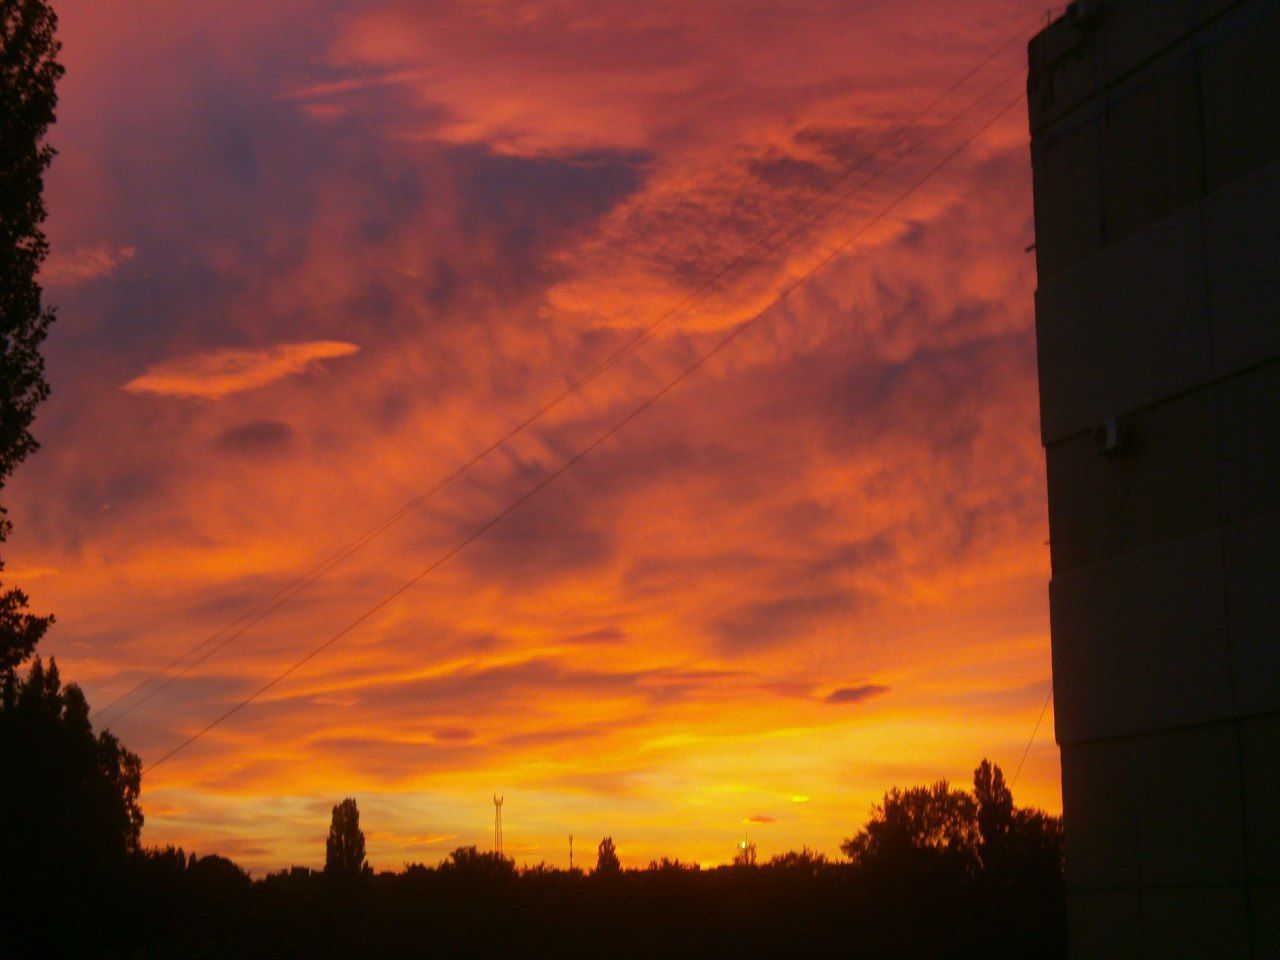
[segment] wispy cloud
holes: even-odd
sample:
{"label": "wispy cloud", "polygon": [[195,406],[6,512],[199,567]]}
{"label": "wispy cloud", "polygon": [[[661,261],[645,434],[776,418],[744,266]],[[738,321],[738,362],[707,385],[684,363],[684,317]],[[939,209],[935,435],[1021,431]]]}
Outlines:
{"label": "wispy cloud", "polygon": [[279,344],[260,350],[225,350],[203,353],[164,362],[150,367],[140,376],[125,384],[124,389],[129,392],[216,400],[231,394],[262,387],[288,376],[305,372],[324,360],[352,355],[360,349],[355,344],[339,341],[311,341]]}
{"label": "wispy cloud", "polygon": [[41,269],[40,278],[45,284],[68,286],[111,276],[124,264],[135,259],[136,249],[131,246],[100,243],[92,245],[77,247],[65,252],[54,250]]}

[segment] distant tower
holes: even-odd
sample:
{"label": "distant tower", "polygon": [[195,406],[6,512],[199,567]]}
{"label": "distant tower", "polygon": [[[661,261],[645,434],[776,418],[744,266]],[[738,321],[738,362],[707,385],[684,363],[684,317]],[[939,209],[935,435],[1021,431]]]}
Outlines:
{"label": "distant tower", "polygon": [[494,830],[494,847],[495,851],[500,857],[503,856],[502,803],[503,805],[503,798],[495,795],[493,799],[495,811]]}
{"label": "distant tower", "polygon": [[569,847],[569,868],[571,872],[574,867],[573,842],[574,838],[572,834],[568,835]]}

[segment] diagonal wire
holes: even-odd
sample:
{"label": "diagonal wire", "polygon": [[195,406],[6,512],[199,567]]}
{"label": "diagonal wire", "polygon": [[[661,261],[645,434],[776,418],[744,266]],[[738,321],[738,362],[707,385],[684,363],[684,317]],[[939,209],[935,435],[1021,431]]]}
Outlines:
{"label": "diagonal wire", "polygon": [[1016,785],[1032,745],[1035,740],[1053,696],[1053,688],[1051,683],[1050,689],[1031,735],[1024,750],[1017,769],[1009,787],[1010,791]]}
{"label": "diagonal wire", "polygon": [[681,372],[543,478],[402,584],[251,693],[227,709],[146,767],[142,773],[149,773],[258,699],[416,585],[546,488],[677,387],[759,322],[795,290],[807,282],[852,246],[862,236],[910,197],[1024,98],[1021,90],[993,115],[883,207],[853,234],[785,286],[765,308],[740,323]]}

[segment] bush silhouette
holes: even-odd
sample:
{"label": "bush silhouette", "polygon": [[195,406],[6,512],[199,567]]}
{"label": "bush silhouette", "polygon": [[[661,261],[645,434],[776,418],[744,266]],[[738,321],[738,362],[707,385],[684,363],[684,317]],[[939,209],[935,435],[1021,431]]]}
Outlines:
{"label": "bush silhouette", "polygon": [[494,851],[481,851],[475,846],[455,848],[439,866],[440,872],[461,877],[493,879],[515,877],[515,862]]}

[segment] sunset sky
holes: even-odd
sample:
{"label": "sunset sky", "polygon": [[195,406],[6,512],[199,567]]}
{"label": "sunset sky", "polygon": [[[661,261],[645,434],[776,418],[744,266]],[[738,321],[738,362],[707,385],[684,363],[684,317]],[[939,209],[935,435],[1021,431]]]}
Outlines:
{"label": "sunset sky", "polygon": [[[545,489],[267,693],[144,777],[145,842],[225,854],[256,871],[320,862],[331,805],[356,796],[375,869],[437,861],[455,846],[492,842],[492,794],[503,794],[506,851],[520,862],[567,863],[570,832],[583,859],[610,833],[626,866],[664,855],[723,863],[746,832],[765,857],[805,844],[834,855],[886,788],[945,777],[964,783],[984,755],[1014,773],[1049,692],[1048,534],[1035,376],[1031,197],[1023,61],[1045,10],[1024,0],[636,3],[626,0],[60,2],[66,71],[46,193],[52,251],[42,282],[60,314],[46,347],[52,394],[34,425],[42,446],[3,492],[15,525],[5,575],[59,620],[41,646],[100,708],[370,532],[661,319],[650,338],[275,610],[122,717],[125,700],[102,718],[148,765],[401,587],[669,383],[743,321],[767,311],[751,328]],[[1014,791],[1019,803],[1061,809],[1050,709]],[[936,177],[901,197],[972,137]]]}

